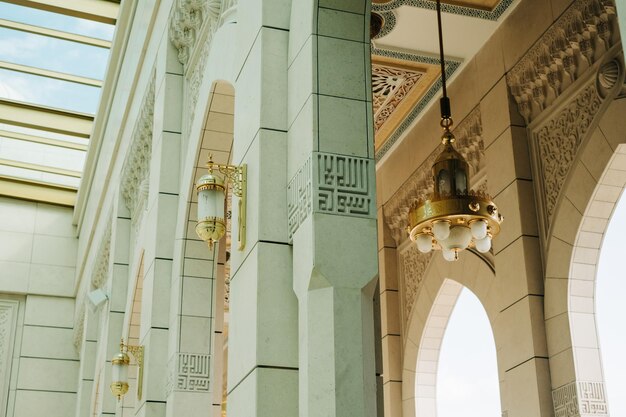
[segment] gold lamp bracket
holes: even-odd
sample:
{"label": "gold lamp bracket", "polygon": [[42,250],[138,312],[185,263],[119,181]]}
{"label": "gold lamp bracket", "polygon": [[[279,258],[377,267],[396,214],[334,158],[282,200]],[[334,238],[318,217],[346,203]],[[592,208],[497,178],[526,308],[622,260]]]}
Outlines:
{"label": "gold lamp bracket", "polygon": [[140,399],[142,398],[142,393],[144,362],[144,346],[140,345],[131,345],[125,344],[123,340],[122,340],[120,345],[121,351],[125,351],[133,356],[136,362],[138,367],[137,398]]}
{"label": "gold lamp bracket", "polygon": [[232,185],[233,189],[233,194],[239,198],[238,235],[238,250],[242,251],[245,247],[246,241],[246,220],[247,198],[247,164],[243,164],[239,166],[224,164],[219,164],[213,163],[211,156],[207,167],[211,170],[216,170],[223,175],[228,183]]}

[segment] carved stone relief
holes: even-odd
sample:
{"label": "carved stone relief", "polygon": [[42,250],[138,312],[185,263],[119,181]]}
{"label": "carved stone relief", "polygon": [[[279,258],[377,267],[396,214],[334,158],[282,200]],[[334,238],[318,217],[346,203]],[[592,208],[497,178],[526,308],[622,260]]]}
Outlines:
{"label": "carved stone relief", "polygon": [[[407,225],[409,208],[418,201],[427,199],[433,188],[433,182],[431,170],[433,164],[441,150],[438,146],[414,172],[390,200],[383,207],[384,220],[390,229],[397,245],[408,238]],[[473,181],[472,188],[481,190],[486,188],[486,177],[479,174],[483,167],[484,151],[484,145],[482,137],[482,121],[479,107],[476,107],[458,126],[454,131],[457,141],[456,149],[461,153],[470,166]],[[475,181],[480,178],[480,183]]]}
{"label": "carved stone relief", "polygon": [[152,149],[152,144],[154,111],[155,89],[153,76],[143,99],[140,112],[133,133],[131,146],[125,161],[122,173],[121,191],[127,208],[128,208],[135,223],[141,218],[143,206],[148,194],[150,164]]}
{"label": "carved stone relief", "polygon": [[170,18],[170,25],[169,34],[171,42],[178,49],[178,59],[183,65],[187,65],[195,47],[200,39],[200,35],[205,26],[210,24],[218,19],[221,6],[222,0],[177,0],[173,6]]}
{"label": "carved stone relief", "polygon": [[400,274],[403,283],[402,288],[402,297],[403,325],[406,327],[419,289],[421,285],[426,269],[432,257],[432,253],[425,254],[418,251],[414,244],[408,244],[405,249],[399,252],[399,260]]}
{"label": "carved stone relief", "polygon": [[573,382],[554,390],[552,394],[555,411],[555,417],[577,417],[600,416],[609,416],[604,384],[601,382]]}
{"label": "carved stone relief", "polygon": [[364,158],[318,152],[314,152],[311,158],[306,161],[289,183],[287,188],[289,233],[291,238],[303,221],[313,212],[361,217],[375,218],[376,214],[375,203],[375,165],[373,160]]}
{"label": "carved stone relief", "polygon": [[538,131],[533,134],[537,145],[545,199],[544,200],[548,229],[552,219],[559,195],[571,166],[575,160],[582,141],[600,107],[601,101],[594,83],[584,89],[573,101]]}
{"label": "carved stone relief", "polygon": [[376,131],[386,122],[402,100],[406,97],[411,90],[419,81],[423,76],[425,72],[399,68],[377,64],[372,64],[372,83],[374,120],[374,127]]}
{"label": "carved stone relief", "polygon": [[608,50],[619,42],[619,32],[615,7],[612,0],[578,0],[555,22],[511,71],[507,75],[507,81],[512,95],[517,103],[519,112],[528,124],[536,119],[539,114],[547,108],[592,65],[601,59]]}
{"label": "carved stone relief", "polygon": [[174,391],[201,392],[209,392],[210,370],[210,355],[201,353],[177,353],[170,364],[170,373],[167,384],[167,389],[168,393]]}
{"label": "carved stone relief", "polygon": [[197,103],[199,91],[204,75],[213,37],[220,25],[224,23],[224,17],[233,13],[238,4],[238,0],[176,0],[170,16],[170,28],[169,32],[170,40],[177,49],[179,62],[183,64],[186,76],[185,83],[185,99],[184,112],[186,116],[183,128],[187,134],[195,116],[195,108]]}

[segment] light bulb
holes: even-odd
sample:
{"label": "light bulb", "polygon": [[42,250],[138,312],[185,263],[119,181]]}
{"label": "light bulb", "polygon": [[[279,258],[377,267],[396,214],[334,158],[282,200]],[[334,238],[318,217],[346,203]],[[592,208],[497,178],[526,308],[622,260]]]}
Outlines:
{"label": "light bulb", "polygon": [[463,250],[467,248],[471,242],[472,236],[471,232],[469,228],[465,226],[455,226],[450,229],[450,233],[448,237],[445,242],[445,247],[452,249]]}
{"label": "light bulb", "polygon": [[475,246],[477,250],[481,253],[485,253],[489,251],[491,248],[491,237],[487,235],[482,239],[475,241]]}
{"label": "light bulb", "polygon": [[443,249],[442,252],[443,256],[445,260],[450,262],[455,261],[458,259],[458,255],[456,250],[452,249]]}
{"label": "light bulb", "polygon": [[476,239],[483,239],[487,234],[487,222],[484,220],[476,220],[478,221],[473,221],[470,225],[472,236]]}
{"label": "light bulb", "polygon": [[423,253],[429,253],[432,249],[432,237],[428,234],[422,233],[418,235],[417,235],[415,240],[418,250]]}
{"label": "light bulb", "polygon": [[438,221],[433,223],[433,232],[434,236],[437,241],[442,241],[448,238],[448,237],[450,233],[450,225],[449,221]]}

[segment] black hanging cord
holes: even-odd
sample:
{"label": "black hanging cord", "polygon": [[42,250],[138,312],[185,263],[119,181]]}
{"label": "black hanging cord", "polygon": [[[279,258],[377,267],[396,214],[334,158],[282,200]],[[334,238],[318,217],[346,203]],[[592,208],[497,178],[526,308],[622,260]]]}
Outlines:
{"label": "black hanging cord", "polygon": [[440,0],[436,0],[436,5],[438,28],[439,47],[440,53],[441,76],[442,80],[442,87],[443,95],[441,99],[440,98],[441,116],[443,118],[451,118],[451,110],[450,101],[447,95],[446,77],[445,64],[445,59],[443,45],[442,25],[441,18],[441,4]]}

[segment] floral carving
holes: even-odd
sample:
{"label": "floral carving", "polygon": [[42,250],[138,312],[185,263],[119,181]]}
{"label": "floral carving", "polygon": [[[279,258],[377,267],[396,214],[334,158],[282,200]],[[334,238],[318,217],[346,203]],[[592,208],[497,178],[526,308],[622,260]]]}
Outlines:
{"label": "floral carving", "polygon": [[172,10],[169,33],[170,39],[172,43],[178,50],[178,59],[183,65],[187,65],[195,47],[199,41],[204,27],[212,22],[216,22],[219,16],[222,0],[177,0]]}
{"label": "floral carving", "polygon": [[415,246],[411,244],[406,247],[399,255],[400,272],[404,285],[402,286],[403,292],[403,322],[406,325],[411,312],[420,287],[423,280],[424,274],[432,256],[432,253],[426,254],[419,252]]}
{"label": "floral carving", "polygon": [[619,32],[615,7],[612,0],[578,0],[555,22],[511,71],[507,75],[507,83],[518,106],[518,110],[528,124],[535,119],[540,113],[547,108],[576,80],[592,65],[601,59],[608,50],[619,42]]}
{"label": "floral carving", "polygon": [[594,82],[588,86],[566,107],[562,110],[551,120],[544,125],[534,134],[538,149],[540,167],[543,183],[546,215],[546,219],[549,225],[557,203],[559,195],[571,166],[575,159],[583,139],[600,107],[601,101]]}
{"label": "floral carving", "polygon": [[[383,211],[385,221],[389,227],[397,244],[403,242],[408,236],[406,229],[408,225],[408,214],[410,207],[420,201],[426,200],[433,189],[433,182],[431,170],[433,164],[441,150],[438,146],[424,161],[407,180],[391,199],[384,206]],[[475,180],[481,178],[478,182],[474,182],[472,186],[482,190],[486,188],[485,176],[477,175],[482,170],[484,162],[484,145],[482,137],[482,121],[479,107],[476,107],[459,125],[454,131],[457,139],[457,149],[470,165],[472,178]]]}
{"label": "floral carving", "polygon": [[132,141],[123,169],[122,176],[121,190],[126,206],[129,210],[135,223],[141,216],[141,209],[147,197],[148,191],[149,172],[152,149],[153,122],[155,93],[154,86],[154,78],[153,76],[143,100],[140,113],[133,132]]}
{"label": "floral carving", "polygon": [[389,118],[401,102],[410,92],[423,76],[424,72],[398,68],[377,64],[372,64],[372,87],[373,95],[374,127],[377,132]]}

